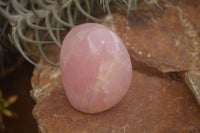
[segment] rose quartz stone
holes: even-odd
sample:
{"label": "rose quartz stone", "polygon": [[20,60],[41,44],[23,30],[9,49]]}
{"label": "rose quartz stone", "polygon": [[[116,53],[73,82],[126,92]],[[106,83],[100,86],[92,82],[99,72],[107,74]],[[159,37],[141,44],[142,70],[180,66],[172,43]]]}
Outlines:
{"label": "rose quartz stone", "polygon": [[78,110],[82,112],[90,113],[94,113],[101,112],[110,108],[114,106],[124,97],[128,90],[132,77],[132,67],[129,55],[125,46],[120,38],[112,31],[104,25],[91,23],[80,25],[74,28],[68,33],[63,42],[60,55],[60,63],[61,73],[65,91],[68,99],[71,105]]}

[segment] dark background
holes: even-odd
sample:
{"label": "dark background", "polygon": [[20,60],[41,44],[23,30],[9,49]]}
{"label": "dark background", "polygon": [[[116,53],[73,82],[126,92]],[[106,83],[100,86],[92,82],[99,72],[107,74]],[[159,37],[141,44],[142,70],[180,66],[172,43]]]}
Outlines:
{"label": "dark background", "polygon": [[39,131],[38,130],[36,122],[32,116],[32,110],[35,104],[35,103],[30,96],[31,84],[31,78],[34,66],[25,61],[19,66],[18,66],[16,70],[5,77],[4,78],[0,78],[0,88],[2,89],[4,97],[5,98],[9,97],[11,95],[18,95],[18,100],[8,108],[17,114],[17,117],[12,118],[4,117],[4,123],[6,127],[5,131],[0,131],[0,133],[36,133]]}

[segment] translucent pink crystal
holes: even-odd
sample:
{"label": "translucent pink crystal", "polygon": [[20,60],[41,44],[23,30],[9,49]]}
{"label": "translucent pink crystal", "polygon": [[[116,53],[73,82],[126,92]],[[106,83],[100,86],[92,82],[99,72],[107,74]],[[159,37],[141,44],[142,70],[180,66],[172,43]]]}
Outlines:
{"label": "translucent pink crystal", "polygon": [[71,105],[78,110],[82,112],[91,113],[95,113],[103,111],[109,109],[115,105],[124,97],[128,90],[129,86],[131,82],[132,74],[132,67],[129,55],[126,48],[123,43],[121,39],[112,31],[104,25],[91,23],[80,25],[74,28],[68,33],[63,42],[60,55],[60,65],[63,83],[67,97]]}

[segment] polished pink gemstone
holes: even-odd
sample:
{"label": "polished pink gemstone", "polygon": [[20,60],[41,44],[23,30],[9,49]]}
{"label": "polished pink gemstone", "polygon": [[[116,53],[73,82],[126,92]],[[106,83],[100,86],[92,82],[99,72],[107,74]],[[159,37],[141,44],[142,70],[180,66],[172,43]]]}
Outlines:
{"label": "polished pink gemstone", "polygon": [[71,105],[78,110],[82,112],[90,113],[94,113],[101,112],[110,108],[117,104],[124,97],[127,92],[131,82],[132,76],[132,67],[129,55],[125,46],[120,38],[112,31],[104,25],[91,23],[80,25],[74,28],[68,33],[63,42],[60,55],[60,65],[63,83],[67,97]]}

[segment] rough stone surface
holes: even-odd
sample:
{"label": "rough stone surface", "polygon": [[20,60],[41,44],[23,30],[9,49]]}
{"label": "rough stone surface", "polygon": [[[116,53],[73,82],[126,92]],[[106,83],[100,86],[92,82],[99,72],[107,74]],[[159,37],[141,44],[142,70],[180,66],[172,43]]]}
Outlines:
{"label": "rough stone surface", "polygon": [[[157,10],[147,5],[142,5],[142,8],[138,8],[134,13],[133,11],[133,16],[130,16],[128,20],[125,16],[118,14],[113,14],[115,20],[115,24],[110,27],[117,32],[122,39],[125,43],[130,52],[129,52],[132,57],[140,61],[144,62],[150,66],[154,67],[163,72],[186,71],[190,69],[190,66],[193,60],[193,53],[195,53],[194,42],[198,43],[197,42],[197,33],[195,28],[189,20],[187,13],[193,14],[193,12],[199,12],[199,8],[194,7],[196,5],[187,5],[195,8],[195,10],[190,8],[190,11],[182,10],[185,5],[181,7],[181,0],[177,5],[177,9],[167,6],[163,5],[164,9],[163,11]],[[195,19],[196,25],[200,20]],[[196,2],[196,4],[200,3],[200,2]]]}
{"label": "rough stone surface", "polygon": [[[100,132],[128,133],[137,132],[162,132],[166,131],[173,132],[185,132],[187,133],[192,131],[199,132],[200,130],[200,108],[194,97],[183,81],[171,78],[171,75],[148,74],[142,73],[144,72],[133,71],[133,78],[131,86],[126,96],[117,106],[105,112],[93,115],[82,113],[74,109],[69,103],[65,94],[63,86],[61,82],[61,76],[58,67],[52,67],[50,71],[44,73],[39,69],[35,69],[34,74],[36,76],[43,77],[40,82],[33,78],[32,82],[34,85],[45,86],[45,82],[50,85],[47,89],[43,89],[40,96],[34,95],[37,100],[37,104],[33,110],[33,114],[38,123],[39,128],[42,133],[55,133],[72,132],[76,133],[83,132],[89,132],[93,133]],[[44,87],[39,87],[32,91],[33,94]],[[50,72],[55,76],[48,78],[49,72]],[[140,69],[146,69],[145,67]]]}
{"label": "rough stone surface", "polygon": [[[200,0],[194,0],[188,1],[186,0],[174,0],[173,4],[179,8],[175,10],[163,4],[164,11],[157,11],[148,6],[141,8],[134,13],[137,19],[131,18],[128,22],[125,16],[119,15],[116,17],[116,24],[110,27],[117,32],[121,36],[127,47],[132,58],[133,70],[133,77],[131,86],[127,94],[121,102],[115,107],[105,112],[93,115],[82,113],[72,108],[66,98],[61,80],[60,72],[58,67],[52,67],[45,69],[35,68],[32,80],[33,89],[31,94],[37,103],[33,111],[33,115],[38,122],[39,130],[43,133],[55,133],[71,132],[77,133],[81,132],[102,133],[121,133],[144,132],[152,133],[155,132],[174,132],[181,133],[200,132],[200,106],[196,101],[194,95],[198,101],[198,94],[200,87],[199,83],[200,77],[199,72],[199,38],[200,18],[198,17],[200,8]],[[59,55],[57,50],[54,54],[54,49],[48,54],[52,56]],[[39,63],[49,66],[43,59]],[[175,71],[183,71],[181,74]],[[184,83],[184,77],[188,87]],[[184,71],[187,71],[186,75],[184,76]],[[194,96],[190,90],[193,90]]]}
{"label": "rough stone surface", "polygon": [[188,86],[191,90],[195,96],[199,104],[200,102],[200,75],[189,72],[186,74],[186,76],[185,80]]}
{"label": "rough stone surface", "polygon": [[[196,99],[200,105],[200,23],[199,25],[200,20],[198,16],[198,12],[200,12],[200,1],[194,0],[189,4],[187,3],[187,5],[182,3],[180,3],[181,8],[182,6],[182,11],[180,8],[179,11],[182,17],[181,19],[183,24],[185,33],[190,39],[190,44],[193,48],[192,59],[189,69],[188,73],[187,71],[186,74],[185,79],[186,83],[193,93],[195,95]],[[183,3],[188,2],[186,1]]]}

